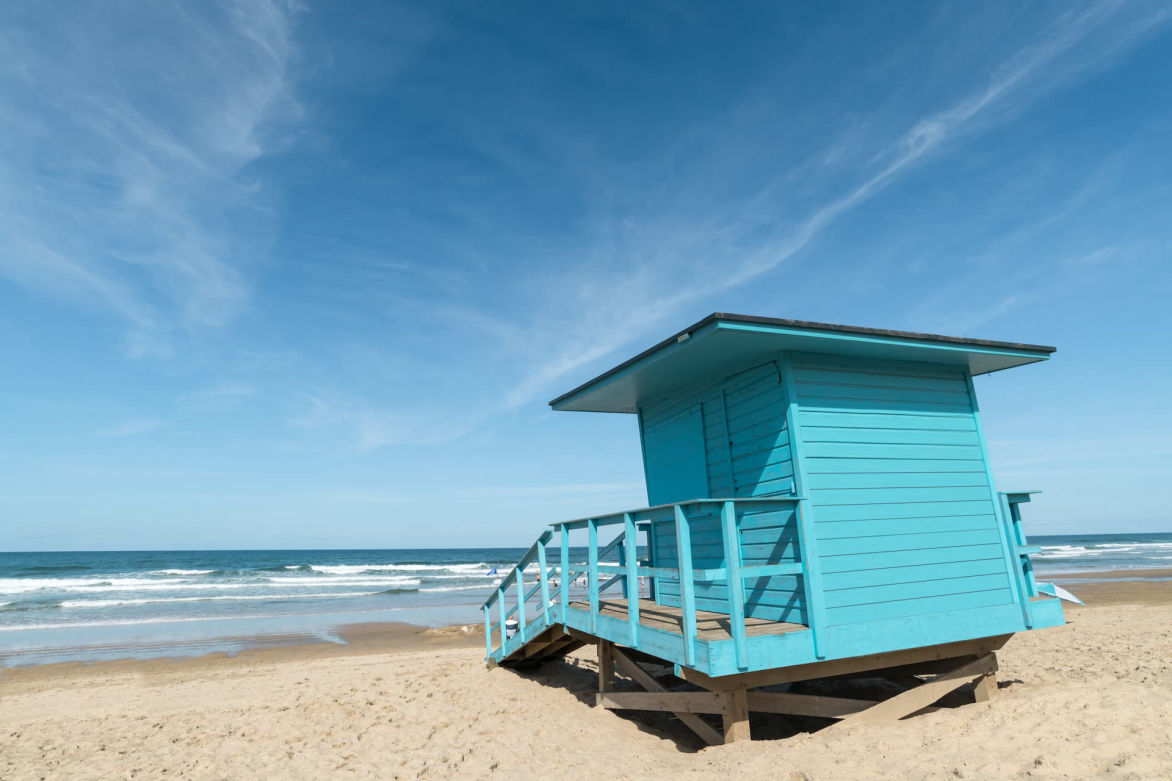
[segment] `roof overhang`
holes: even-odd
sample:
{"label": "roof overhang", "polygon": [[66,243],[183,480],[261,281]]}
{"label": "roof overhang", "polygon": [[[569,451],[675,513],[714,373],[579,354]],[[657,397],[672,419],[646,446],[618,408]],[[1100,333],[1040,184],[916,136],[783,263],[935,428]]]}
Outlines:
{"label": "roof overhang", "polygon": [[664,396],[679,387],[707,381],[715,381],[753,365],[771,360],[781,351],[799,351],[883,359],[915,361],[965,367],[975,376],[1045,360],[1056,350],[1052,347],[722,313],[715,313],[549,403],[556,410],[636,413],[641,402]]}

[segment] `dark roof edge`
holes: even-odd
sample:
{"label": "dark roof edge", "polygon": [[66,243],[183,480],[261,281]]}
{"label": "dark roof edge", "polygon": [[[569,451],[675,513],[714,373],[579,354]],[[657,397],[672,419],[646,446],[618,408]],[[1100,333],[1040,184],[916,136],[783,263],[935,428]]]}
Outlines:
{"label": "dark roof edge", "polygon": [[1051,346],[1016,343],[874,328],[718,312],[714,312],[622,363],[548,402],[551,407],[620,372],[678,341],[680,337],[717,321],[745,323],[878,336],[990,348],[1019,350],[1052,354],[1058,348]]}

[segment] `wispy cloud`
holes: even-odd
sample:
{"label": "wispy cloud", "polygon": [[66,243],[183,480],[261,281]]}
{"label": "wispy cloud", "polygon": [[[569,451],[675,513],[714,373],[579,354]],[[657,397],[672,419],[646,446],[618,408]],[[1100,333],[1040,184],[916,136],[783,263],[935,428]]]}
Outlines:
{"label": "wispy cloud", "polygon": [[182,409],[197,411],[226,408],[256,396],[259,391],[253,384],[239,381],[224,381],[202,389],[182,394],[177,400],[177,406]]}
{"label": "wispy cloud", "polygon": [[[589,257],[561,277],[558,287],[580,305],[545,311],[548,318],[537,330],[558,334],[558,343],[543,342],[544,359],[506,392],[501,405],[509,409],[529,402],[559,379],[614,352],[680,312],[727,291],[740,288],[796,257],[838,220],[873,199],[926,160],[938,155],[956,142],[979,133],[1029,108],[1037,100],[1118,56],[1168,22],[1170,11],[1159,7],[1134,13],[1118,2],[1097,2],[1068,12],[993,68],[987,82],[944,108],[911,120],[902,134],[872,152],[875,170],[815,206],[794,223],[787,218],[793,208],[781,195],[780,181],[793,181],[793,170],[779,171],[755,195],[725,203],[705,199],[702,192],[722,193],[720,166],[701,166],[674,183],[683,193],[673,203],[692,202],[676,219],[599,223],[600,236],[624,236],[620,244],[601,245],[596,251],[604,257]],[[979,325],[1016,305],[1012,295],[973,315],[968,325]],[[818,165],[829,165],[842,158],[843,140],[832,140]],[[851,144],[856,143],[857,128],[851,128]]]}
{"label": "wispy cloud", "polygon": [[144,418],[140,419],[129,420],[95,432],[95,436],[106,438],[117,438],[130,437],[150,432],[161,428],[165,425],[164,421],[153,418]]}
{"label": "wispy cloud", "polygon": [[0,33],[0,101],[6,120],[0,139],[0,276],[38,291],[95,310],[113,313],[125,322],[127,351],[133,355],[170,353],[176,340],[198,329],[225,324],[243,310],[249,298],[249,258],[263,247],[266,197],[262,183],[248,173],[248,165],[279,143],[271,133],[274,120],[295,117],[298,110],[289,79],[294,11],[287,3],[277,1],[190,7],[172,3],[133,8],[98,2],[72,6],[69,14],[45,14],[41,8],[7,9]]}

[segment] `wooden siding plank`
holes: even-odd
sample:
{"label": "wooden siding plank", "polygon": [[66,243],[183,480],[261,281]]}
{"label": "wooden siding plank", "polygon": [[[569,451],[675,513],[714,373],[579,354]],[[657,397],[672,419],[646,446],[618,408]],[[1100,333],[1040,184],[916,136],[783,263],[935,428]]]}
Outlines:
{"label": "wooden siding plank", "polygon": [[829,624],[838,625],[858,623],[910,616],[924,616],[939,612],[946,612],[978,607],[984,607],[1014,603],[1013,595],[1009,588],[997,589],[953,594],[924,598],[827,609]]}
{"label": "wooden siding plank", "polygon": [[979,446],[979,442],[975,431],[957,431],[937,429],[885,428],[879,429],[846,428],[823,426],[804,426],[803,431],[803,441],[807,444],[829,442],[841,442],[853,444],[882,444],[901,445],[918,444]]}
{"label": "wooden siding plank", "polygon": [[947,486],[844,489],[823,489],[811,492],[811,501],[816,507],[851,505],[872,505],[917,502],[944,503],[966,501],[985,501],[990,493],[987,485],[979,486]]}
{"label": "wooden siding plank", "polygon": [[1001,555],[1001,547],[995,543],[988,545],[969,545],[950,548],[940,548],[920,550],[856,554],[826,557],[823,563],[824,573],[845,572],[883,568],[971,561],[993,558]]}
{"label": "wooden siding plank", "polygon": [[919,518],[906,518],[873,520],[828,522],[820,523],[816,530],[819,540],[877,536],[893,534],[964,531],[995,528],[996,519],[990,514],[956,516]]}
{"label": "wooden siding plank", "polygon": [[839,505],[820,507],[818,513],[820,522],[871,520],[894,518],[946,517],[950,516],[978,514],[992,512],[990,501],[965,501],[943,502],[915,502],[866,505]]}
{"label": "wooden siding plank", "polygon": [[807,458],[848,458],[852,459],[865,458],[879,459],[888,458],[900,459],[965,460],[980,460],[982,455],[978,445],[850,443],[828,442],[813,442],[806,445],[803,455]]}
{"label": "wooden siding plank", "polygon": [[807,459],[810,474],[886,473],[897,473],[920,474],[942,472],[975,471],[984,472],[984,462],[980,459],[912,459],[873,457],[816,457]]}
{"label": "wooden siding plank", "polygon": [[916,473],[895,472],[845,473],[830,473],[814,474],[809,476],[808,484],[811,491],[826,489],[901,488],[951,487],[987,487],[987,478],[982,470],[972,471]]}
{"label": "wooden siding plank", "polygon": [[826,598],[828,609],[862,605],[870,605],[898,601],[963,593],[1001,589],[1008,589],[1008,578],[1003,571],[991,574],[962,577],[950,577],[933,580],[827,591]]}
{"label": "wooden siding plank", "polygon": [[904,413],[899,415],[874,413],[869,411],[859,410],[817,411],[803,408],[799,414],[799,423],[803,426],[834,426],[846,429],[905,429],[963,431],[975,431],[975,426],[970,416]]}
{"label": "wooden siding plank", "polygon": [[869,587],[971,576],[1004,573],[1004,565],[999,555],[990,558],[967,561],[882,568],[856,571],[847,571],[824,574],[825,591],[829,592],[845,589]]}
{"label": "wooden siding plank", "polygon": [[819,550],[824,558],[833,558],[838,556],[868,553],[895,552],[999,544],[997,529],[991,527],[983,530],[947,532],[918,532],[870,537],[836,538],[819,540]]}

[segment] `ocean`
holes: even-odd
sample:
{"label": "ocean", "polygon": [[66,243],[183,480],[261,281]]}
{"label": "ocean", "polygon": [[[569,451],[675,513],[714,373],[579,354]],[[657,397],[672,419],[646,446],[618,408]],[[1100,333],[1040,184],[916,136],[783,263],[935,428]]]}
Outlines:
{"label": "ocean", "polygon": [[[482,623],[481,603],[525,550],[520,548],[466,549],[421,550],[339,550],[63,552],[0,553],[0,667],[132,657],[179,656],[317,639],[341,643],[337,628],[349,624],[390,621],[429,626]],[[1035,536],[1029,541],[1043,549],[1034,559],[1038,574],[1077,590],[1078,578],[1063,573],[1108,572],[1121,579],[1137,577],[1130,570],[1172,568],[1172,533],[1157,534]],[[573,549],[574,563],[585,562],[585,550]]]}

